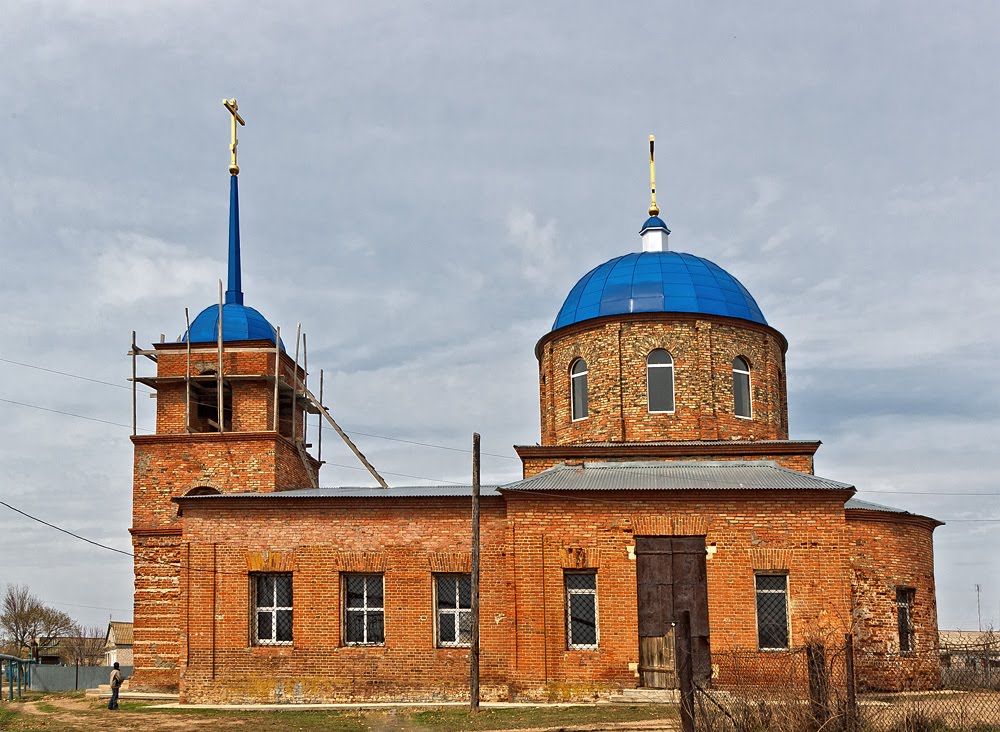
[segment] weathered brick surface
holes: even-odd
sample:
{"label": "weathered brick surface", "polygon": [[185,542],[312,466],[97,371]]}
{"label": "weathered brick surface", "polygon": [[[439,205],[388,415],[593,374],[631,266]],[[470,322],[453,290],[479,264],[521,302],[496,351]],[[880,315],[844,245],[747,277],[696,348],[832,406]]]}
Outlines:
{"label": "weathered brick surface", "polygon": [[[133,520],[132,531],[135,562],[134,688],[176,689],[179,681],[181,634],[180,584],[183,521],[172,499],[200,486],[223,492],[268,492],[310,486],[310,471],[316,475],[319,465],[309,457],[305,462],[292,440],[290,418],[279,432],[272,431],[274,401],[274,353],[267,353],[265,343],[227,344],[223,356],[223,375],[244,377],[232,382],[233,423],[231,431],[189,433],[185,430],[187,349],[183,344],[157,344],[157,376],[166,379],[157,385],[157,434],[134,436]],[[195,375],[218,368],[217,350],[193,347],[190,374]],[[282,353],[281,366],[286,383],[293,380],[294,362]],[[302,438],[303,411],[298,407],[298,438]]]}
{"label": "weathered brick surface", "polygon": [[[539,361],[541,430],[541,445],[610,441],[753,439],[788,439],[784,355],[786,344],[783,337],[772,328],[734,319],[680,314],[643,313],[601,318],[560,329],[544,337],[535,348]],[[648,409],[645,360],[653,349],[666,349],[674,360],[675,410],[672,414],[649,414]],[[736,356],[743,356],[751,366],[752,420],[734,416],[732,362]],[[569,371],[575,359],[584,358],[588,366],[589,417],[572,421]]]}
{"label": "weathered brick surface", "polygon": [[[859,667],[872,687],[889,690],[936,687],[940,682],[940,668],[938,663],[927,663],[928,658],[934,659],[938,638],[933,555],[933,531],[938,522],[926,518],[866,510],[847,510],[847,524],[851,542],[852,587],[854,622]],[[909,587],[915,590],[912,616],[915,653],[913,657],[900,656],[896,599],[896,587]]]}

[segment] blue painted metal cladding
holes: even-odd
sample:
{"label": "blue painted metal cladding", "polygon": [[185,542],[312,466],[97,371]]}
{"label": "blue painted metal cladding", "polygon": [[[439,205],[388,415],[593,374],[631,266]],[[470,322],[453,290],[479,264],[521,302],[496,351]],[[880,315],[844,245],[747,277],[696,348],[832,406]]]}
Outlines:
{"label": "blue painted metal cladding", "polygon": [[238,192],[237,175],[231,175],[229,241],[228,278],[228,286],[225,296],[225,303],[242,305],[244,301],[241,282],[241,269]]}
{"label": "blue painted metal cladding", "polygon": [[637,312],[665,312],[698,313],[738,318],[766,325],[766,320],[751,294],[738,280],[711,261],[690,254],[669,251],[633,253],[615,258],[595,268],[582,277],[569,293],[553,324],[552,330],[601,316]]}
{"label": "blue painted metal cladding", "polygon": [[650,229],[662,228],[663,229],[670,233],[670,231],[664,221],[658,217],[649,217],[644,223],[640,231],[640,234]]}
{"label": "blue painted metal cladding", "polygon": [[[267,340],[274,343],[276,336],[275,328],[256,309],[241,304],[227,303],[223,309],[223,341],[256,340]],[[204,309],[191,324],[190,339],[192,343],[217,342],[218,335],[218,305],[213,305]],[[185,334],[179,341],[186,342],[189,334]]]}

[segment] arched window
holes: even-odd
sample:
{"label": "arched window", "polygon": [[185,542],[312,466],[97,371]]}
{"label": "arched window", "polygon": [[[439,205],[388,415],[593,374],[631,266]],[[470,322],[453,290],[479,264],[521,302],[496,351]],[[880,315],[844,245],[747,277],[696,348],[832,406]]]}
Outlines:
{"label": "arched window", "polygon": [[751,410],[751,393],[750,366],[744,358],[737,356],[733,361],[733,377],[734,411],[735,416],[748,419],[752,417]]}
{"label": "arched window", "polygon": [[672,413],[675,407],[674,402],[674,372],[672,356],[665,350],[658,349],[651,352],[647,358],[647,378],[648,412],[653,413]]}
{"label": "arched window", "polygon": [[570,373],[572,420],[575,421],[585,419],[588,415],[587,365],[583,359],[576,359],[571,366]]}

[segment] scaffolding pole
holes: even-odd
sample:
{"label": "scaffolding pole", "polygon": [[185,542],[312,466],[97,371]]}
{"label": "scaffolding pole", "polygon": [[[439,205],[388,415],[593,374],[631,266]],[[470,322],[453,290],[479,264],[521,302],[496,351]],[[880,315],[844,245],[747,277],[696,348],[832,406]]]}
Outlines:
{"label": "scaffolding pole", "polygon": [[280,334],[280,327],[276,327],[275,346],[275,364],[274,375],[275,383],[274,387],[273,420],[273,428],[275,432],[279,432],[279,391],[280,369],[280,358],[281,352],[280,345],[281,341]]}
{"label": "scaffolding pole", "polygon": [[217,334],[217,357],[218,361],[217,378],[217,406],[218,428],[220,433],[224,433],[224,406],[223,383],[223,315],[224,305],[222,280],[220,278],[219,283],[219,312]]}
{"label": "scaffolding pole", "polygon": [[191,384],[191,335],[190,328],[189,309],[185,306],[186,338],[186,357],[185,390],[186,394],[185,409],[185,432],[191,433],[190,422]]}

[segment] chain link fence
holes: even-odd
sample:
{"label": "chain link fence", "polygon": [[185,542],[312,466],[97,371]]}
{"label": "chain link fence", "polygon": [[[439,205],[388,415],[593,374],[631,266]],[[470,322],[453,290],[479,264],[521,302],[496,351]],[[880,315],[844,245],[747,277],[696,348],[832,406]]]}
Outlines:
{"label": "chain link fence", "polygon": [[838,644],[816,644],[784,651],[734,650],[712,651],[713,680],[696,685],[694,696],[695,728],[703,732],[755,732],[769,730],[783,732],[924,732],[1000,730],[1000,645],[976,644],[900,654],[867,654],[854,650],[850,637]]}

